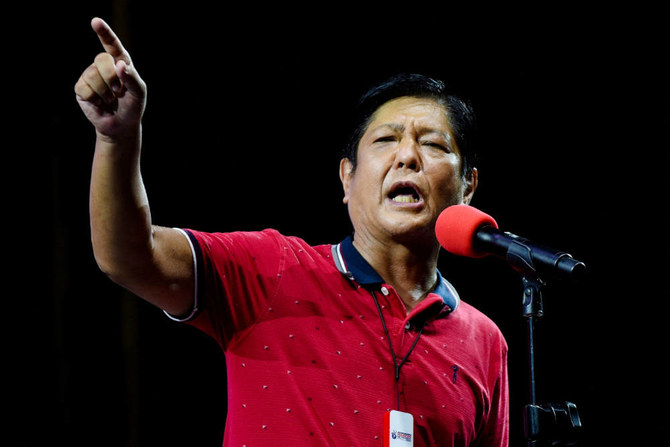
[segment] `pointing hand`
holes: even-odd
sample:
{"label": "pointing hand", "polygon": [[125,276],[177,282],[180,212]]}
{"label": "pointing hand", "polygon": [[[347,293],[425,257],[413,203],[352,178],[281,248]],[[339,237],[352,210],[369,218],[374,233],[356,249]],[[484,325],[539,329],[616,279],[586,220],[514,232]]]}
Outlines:
{"label": "pointing hand", "polygon": [[135,69],[129,54],[109,25],[99,18],[94,18],[90,24],[96,33],[105,51],[98,54],[91,65],[85,69],[76,83],[74,88],[77,100],[86,117],[94,126],[99,136],[113,140],[120,139],[129,134],[138,131],[146,103],[146,85]]}

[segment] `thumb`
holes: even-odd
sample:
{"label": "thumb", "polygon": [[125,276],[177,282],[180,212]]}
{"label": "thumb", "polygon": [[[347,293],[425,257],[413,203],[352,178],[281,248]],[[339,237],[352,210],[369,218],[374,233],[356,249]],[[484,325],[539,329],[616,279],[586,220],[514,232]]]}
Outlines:
{"label": "thumb", "polygon": [[129,93],[138,98],[144,98],[146,93],[146,88],[144,83],[137,72],[132,65],[129,64],[122,60],[116,62],[115,68],[118,76],[121,81],[123,86]]}

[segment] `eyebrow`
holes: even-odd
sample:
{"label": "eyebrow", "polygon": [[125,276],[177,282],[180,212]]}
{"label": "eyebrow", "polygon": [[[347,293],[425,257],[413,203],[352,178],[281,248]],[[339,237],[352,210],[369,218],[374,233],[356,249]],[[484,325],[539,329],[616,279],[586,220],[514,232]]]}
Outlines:
{"label": "eyebrow", "polygon": [[[419,133],[423,135],[423,134],[427,134],[434,133],[438,134],[449,140],[453,139],[450,131],[444,131],[440,130],[430,127],[419,127]],[[395,131],[404,132],[406,127],[402,124],[396,123],[384,123],[377,126],[369,130],[374,131],[383,128],[389,128]]]}
{"label": "eyebrow", "polygon": [[386,127],[388,127],[394,130],[403,131],[405,130],[405,126],[403,124],[393,123],[385,123],[376,127],[375,130],[379,128]]}

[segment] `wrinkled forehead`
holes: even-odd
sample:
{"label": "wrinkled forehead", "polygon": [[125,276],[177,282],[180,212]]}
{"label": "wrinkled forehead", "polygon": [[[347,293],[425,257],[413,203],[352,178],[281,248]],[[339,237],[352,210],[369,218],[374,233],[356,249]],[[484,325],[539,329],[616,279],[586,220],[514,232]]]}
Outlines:
{"label": "wrinkled forehead", "polygon": [[387,128],[399,131],[406,131],[408,126],[412,126],[412,130],[422,133],[434,132],[443,134],[453,140],[453,134],[447,107],[440,102],[430,98],[404,96],[390,100],[380,106],[371,116],[367,124],[365,133],[381,128]]}

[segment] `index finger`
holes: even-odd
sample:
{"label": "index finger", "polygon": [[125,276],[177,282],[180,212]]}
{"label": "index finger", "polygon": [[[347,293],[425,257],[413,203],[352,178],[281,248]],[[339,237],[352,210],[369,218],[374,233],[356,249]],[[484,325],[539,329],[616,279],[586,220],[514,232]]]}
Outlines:
{"label": "index finger", "polygon": [[91,22],[91,26],[96,33],[105,51],[113,57],[115,61],[122,60],[129,64],[131,63],[130,56],[123,46],[120,40],[108,24],[103,20],[96,17]]}

